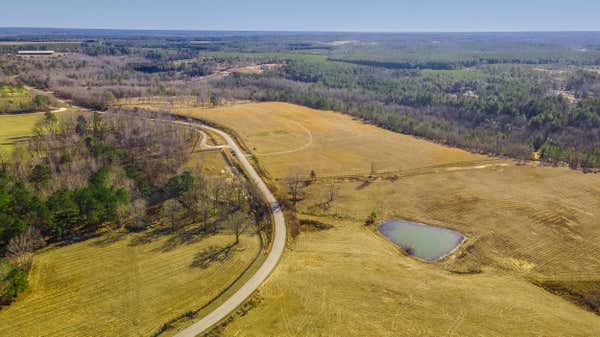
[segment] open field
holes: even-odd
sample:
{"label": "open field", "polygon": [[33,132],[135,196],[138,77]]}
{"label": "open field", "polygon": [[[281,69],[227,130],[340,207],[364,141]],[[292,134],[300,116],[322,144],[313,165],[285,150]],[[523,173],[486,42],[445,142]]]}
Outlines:
{"label": "open field", "polygon": [[44,113],[40,112],[41,113],[35,113],[12,115],[0,115],[0,125],[3,125],[0,129],[0,153],[3,155],[9,155],[12,151],[16,143],[26,140],[32,133],[36,123],[43,118]]}
{"label": "open field", "polygon": [[19,300],[0,312],[0,336],[149,336],[168,320],[186,312],[200,307],[206,303],[242,272],[258,253],[259,241],[256,236],[242,236],[240,245],[235,247],[226,259],[203,266],[199,266],[202,253],[221,248],[234,241],[233,235],[220,234],[199,240],[181,242],[178,236],[167,235],[145,242],[143,234],[106,236],[59,248],[53,248],[36,255],[30,278],[30,289]]}
{"label": "open field", "polygon": [[[44,116],[44,112],[36,112],[34,113],[18,114],[0,115],[0,153],[4,156],[10,156],[14,148],[17,143],[26,141],[32,134],[35,126]],[[61,108],[57,114],[64,115],[74,111],[66,108]]]}
{"label": "open field", "polygon": [[[283,103],[261,103],[216,109],[176,110],[220,123],[237,131],[273,180],[284,190],[284,178],[296,171],[305,177],[313,169],[319,179],[308,186],[297,207],[299,216],[334,225],[333,229],[300,234],[289,246],[277,270],[254,298],[259,304],[243,317],[237,317],[223,329],[224,335],[274,336],[313,335],[390,335],[497,335],[587,336],[600,334],[600,317],[572,303],[586,301],[595,304],[594,286],[600,279],[600,208],[600,176],[561,168],[543,167],[535,163],[519,165],[513,161],[478,155],[379,129],[338,113],[319,111]],[[427,264],[407,256],[388,241],[362,224],[370,211],[376,211],[380,219],[400,218],[452,228],[465,234],[468,242],[454,254],[440,263]],[[572,295],[569,301],[533,284],[549,283]],[[333,181],[337,193],[334,201],[326,208],[323,203]],[[375,178],[368,179],[372,162],[375,167]]]}
{"label": "open field", "polygon": [[310,109],[295,105],[282,103],[251,103],[215,109],[175,109],[180,113],[206,118],[230,127],[238,132],[270,174],[276,179],[285,177],[295,170],[301,170],[305,176],[313,169],[319,177],[343,174],[368,174],[374,161],[378,172],[406,170],[457,163],[487,161],[491,158],[436,144],[405,135],[384,131],[374,126],[361,123],[343,114]]}

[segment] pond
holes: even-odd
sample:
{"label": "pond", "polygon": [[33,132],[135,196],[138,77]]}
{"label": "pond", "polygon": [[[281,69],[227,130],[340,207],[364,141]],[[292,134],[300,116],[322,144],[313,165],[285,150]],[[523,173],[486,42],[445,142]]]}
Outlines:
{"label": "pond", "polygon": [[411,255],[415,256],[428,261],[437,261],[449,254],[461,244],[465,238],[461,233],[448,229],[430,225],[400,220],[386,220],[377,226],[378,231],[395,243],[400,246]]}

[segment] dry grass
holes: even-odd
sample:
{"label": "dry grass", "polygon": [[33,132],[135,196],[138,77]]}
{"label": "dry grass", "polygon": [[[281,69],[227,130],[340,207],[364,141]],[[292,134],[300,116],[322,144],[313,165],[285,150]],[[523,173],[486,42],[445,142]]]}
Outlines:
{"label": "dry grass", "polygon": [[393,246],[355,222],[324,220],[334,224],[335,228],[326,231],[302,233],[289,248],[275,272],[258,293],[261,303],[244,317],[235,319],[225,329],[223,336],[472,336],[587,336],[600,334],[600,318],[519,278],[506,275],[490,269],[481,274],[459,275],[445,271],[438,266],[424,263],[397,253]]}
{"label": "dry grass", "polygon": [[[261,163],[275,178],[284,177],[295,169],[301,169],[307,173],[312,169],[316,171],[318,176],[329,176],[342,174],[366,174],[370,172],[371,161],[375,163],[378,171],[391,171],[404,170],[463,162],[481,161],[489,158],[453,148],[437,145],[409,136],[384,131],[374,126],[358,122],[344,114],[316,110],[286,103],[252,103],[214,109],[175,109],[178,113],[195,115],[215,121],[236,130],[251,147],[252,152],[258,156]],[[279,152],[296,151],[278,155]]]}
{"label": "dry grass", "polygon": [[[600,208],[600,177],[562,168],[543,167],[533,164],[522,166],[511,161],[477,155],[366,125],[347,116],[281,103],[264,103],[214,109],[178,110],[211,120],[235,129],[254,153],[263,167],[283,190],[281,179],[298,169],[305,176],[312,168],[320,179],[308,187],[297,209],[302,218],[314,218],[336,226],[328,231],[303,233],[289,247],[274,274],[259,292],[261,303],[242,318],[237,318],[225,327],[223,335],[274,336],[355,336],[506,335],[587,336],[600,334],[600,317],[535,285],[530,281],[559,282],[564,285],[600,280]],[[401,218],[453,228],[467,235],[469,241],[457,253],[440,263],[427,264],[402,254],[390,243],[361,224],[373,209],[383,218]],[[332,180],[338,186],[338,196],[328,209],[321,207]],[[375,162],[377,178],[367,181],[371,162]],[[309,136],[308,129],[313,142],[307,147]]]}
{"label": "dry grass", "polygon": [[160,237],[148,243],[136,243],[136,238],[142,234],[111,237],[107,236],[60,248],[50,249],[36,256],[30,278],[30,290],[13,304],[0,312],[0,336],[148,336],[168,320],[205,304],[243,271],[256,255],[259,249],[259,242],[256,236],[243,236],[241,243],[225,260],[212,263],[205,269],[194,262],[202,252],[225,246],[234,241],[233,235],[221,234],[200,240],[171,245],[175,241],[173,236]]}

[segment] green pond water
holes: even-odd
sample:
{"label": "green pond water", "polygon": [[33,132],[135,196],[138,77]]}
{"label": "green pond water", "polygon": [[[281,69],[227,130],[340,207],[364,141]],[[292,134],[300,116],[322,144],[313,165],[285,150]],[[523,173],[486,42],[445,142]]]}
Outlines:
{"label": "green pond water", "polygon": [[378,225],[377,230],[393,242],[405,249],[409,254],[428,261],[437,261],[449,253],[464,241],[464,236],[460,233],[449,229],[407,221],[399,220],[387,220]]}

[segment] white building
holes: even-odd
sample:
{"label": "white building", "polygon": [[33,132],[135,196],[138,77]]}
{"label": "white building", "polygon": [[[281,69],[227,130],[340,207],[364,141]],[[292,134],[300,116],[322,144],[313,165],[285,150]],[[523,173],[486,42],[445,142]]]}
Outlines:
{"label": "white building", "polygon": [[21,55],[53,55],[55,52],[52,50],[21,50],[23,51],[18,51],[18,54]]}

